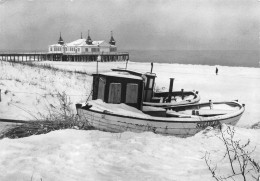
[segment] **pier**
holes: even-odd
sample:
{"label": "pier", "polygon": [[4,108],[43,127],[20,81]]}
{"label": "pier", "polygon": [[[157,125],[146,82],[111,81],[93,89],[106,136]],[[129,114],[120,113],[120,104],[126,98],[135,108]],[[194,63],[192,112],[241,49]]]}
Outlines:
{"label": "pier", "polygon": [[0,52],[0,59],[4,61],[68,61],[83,62],[87,62],[96,61],[98,56],[102,57],[101,58],[101,62],[123,61],[129,60],[129,53],[127,52],[108,52],[104,53],[98,52],[80,53],[59,53],[39,52]]}

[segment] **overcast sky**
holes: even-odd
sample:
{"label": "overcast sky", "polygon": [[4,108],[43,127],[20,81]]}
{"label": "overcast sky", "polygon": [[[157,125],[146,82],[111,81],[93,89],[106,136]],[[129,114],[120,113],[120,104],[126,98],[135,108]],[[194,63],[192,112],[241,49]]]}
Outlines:
{"label": "overcast sky", "polygon": [[89,29],[92,40],[110,40],[110,31],[113,30],[115,39],[120,49],[169,49],[173,50],[188,49],[259,49],[260,13],[260,1],[254,0],[144,0],[36,0],[0,0],[0,50],[9,50],[22,49],[26,50],[47,49],[47,45],[56,43],[59,37],[60,30],[65,42],[69,42],[79,38],[82,31],[85,38]]}

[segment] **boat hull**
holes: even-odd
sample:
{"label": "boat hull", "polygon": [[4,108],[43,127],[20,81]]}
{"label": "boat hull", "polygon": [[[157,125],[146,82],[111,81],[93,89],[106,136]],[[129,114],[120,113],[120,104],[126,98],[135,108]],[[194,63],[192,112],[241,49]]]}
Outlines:
{"label": "boat hull", "polygon": [[216,126],[223,123],[228,124],[234,125],[238,122],[244,111],[244,107],[242,105],[241,109],[231,114],[224,115],[211,117],[187,118],[158,118],[150,119],[119,115],[118,115],[104,111],[104,112],[88,109],[83,107],[81,108],[77,108],[78,116],[79,114],[80,121],[87,122],[91,126],[99,130],[111,132],[122,132],[126,131],[137,132],[144,132],[148,131],[160,134],[167,135],[172,135],[180,137],[185,137],[192,136],[202,130],[209,126]]}

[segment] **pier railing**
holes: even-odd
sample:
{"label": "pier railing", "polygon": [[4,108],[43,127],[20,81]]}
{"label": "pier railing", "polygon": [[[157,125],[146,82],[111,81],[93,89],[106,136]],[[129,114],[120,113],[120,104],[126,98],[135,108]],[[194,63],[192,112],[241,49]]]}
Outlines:
{"label": "pier railing", "polygon": [[66,52],[67,53],[57,52],[40,52],[35,51],[31,52],[21,52],[17,51],[17,52],[4,51],[0,51],[0,60],[9,61],[43,61],[47,60],[54,61],[86,61],[84,62],[92,61],[96,61],[98,56],[101,56],[101,61],[124,61],[129,60],[129,53],[127,52],[87,52],[79,53],[81,52],[76,53],[72,53]]}

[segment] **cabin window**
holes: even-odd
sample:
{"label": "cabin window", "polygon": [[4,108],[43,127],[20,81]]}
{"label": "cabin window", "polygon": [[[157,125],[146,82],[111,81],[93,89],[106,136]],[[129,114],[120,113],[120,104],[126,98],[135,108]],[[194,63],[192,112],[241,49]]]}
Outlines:
{"label": "cabin window", "polygon": [[121,103],[121,83],[111,83],[109,87],[109,92],[108,103],[112,103],[114,104]]}
{"label": "cabin window", "polygon": [[152,89],[153,85],[154,79],[150,79],[149,85],[149,89]]}
{"label": "cabin window", "polygon": [[144,86],[146,89],[147,81],[147,77],[143,75],[142,77],[144,81]]}
{"label": "cabin window", "polygon": [[105,86],[106,82],[105,79],[101,78],[99,78],[98,92],[97,99],[100,99],[104,101]]}
{"label": "cabin window", "polygon": [[137,103],[138,93],[138,84],[129,83],[127,84],[126,93],[126,99],[125,103]]}

